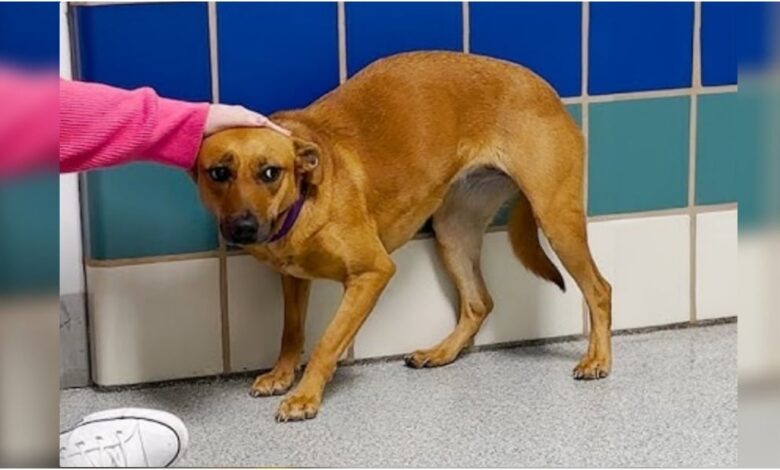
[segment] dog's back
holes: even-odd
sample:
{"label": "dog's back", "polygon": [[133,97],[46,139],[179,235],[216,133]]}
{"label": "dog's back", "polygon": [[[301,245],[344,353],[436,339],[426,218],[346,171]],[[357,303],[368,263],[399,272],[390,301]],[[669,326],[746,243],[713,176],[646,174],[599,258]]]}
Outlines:
{"label": "dog's back", "polygon": [[[286,119],[301,120],[340,151],[333,158],[359,162],[361,176],[357,178],[368,211],[375,220],[384,242],[391,250],[405,242],[442,203],[449,189],[456,180],[479,168],[495,168],[507,173],[507,165],[527,169],[523,179],[534,178],[533,173],[572,161],[581,166],[582,154],[580,133],[555,92],[544,80],[526,68],[505,61],[476,55],[452,52],[413,52],[388,57],[371,64],[342,85],[303,110],[280,114],[274,117],[282,122]],[[552,139],[572,150],[554,155],[563,161],[539,162],[534,147],[545,146]]]}

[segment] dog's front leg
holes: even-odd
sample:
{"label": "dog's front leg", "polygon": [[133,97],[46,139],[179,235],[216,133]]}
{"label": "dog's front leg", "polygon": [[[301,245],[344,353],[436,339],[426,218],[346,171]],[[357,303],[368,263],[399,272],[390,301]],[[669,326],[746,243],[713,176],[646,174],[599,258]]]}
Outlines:
{"label": "dog's front leg", "polygon": [[285,393],[293,384],[295,377],[295,373],[304,345],[304,328],[310,289],[311,281],[282,275],[282,282],[284,301],[284,326],[280,353],[277,361],[272,370],[257,377],[252,386],[250,394],[255,397],[277,395]]}
{"label": "dog's front leg", "polygon": [[315,417],[319,409],[325,385],[330,379],[340,358],[373,308],[379,296],[396,270],[393,263],[387,256],[373,269],[351,277],[344,283],[345,291],[340,306],[315,349],[307,365],[303,376],[297,387],[281,402],[276,415],[277,421],[303,420]]}

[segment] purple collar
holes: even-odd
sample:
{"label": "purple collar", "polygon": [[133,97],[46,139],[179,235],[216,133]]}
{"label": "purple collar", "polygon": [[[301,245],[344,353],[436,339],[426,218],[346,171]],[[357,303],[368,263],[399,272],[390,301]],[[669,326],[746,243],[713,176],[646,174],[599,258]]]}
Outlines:
{"label": "purple collar", "polygon": [[307,194],[307,186],[305,182],[302,182],[300,196],[292,206],[287,210],[284,222],[277,232],[274,233],[267,241],[268,244],[274,242],[285,236],[292,228],[300,213]]}

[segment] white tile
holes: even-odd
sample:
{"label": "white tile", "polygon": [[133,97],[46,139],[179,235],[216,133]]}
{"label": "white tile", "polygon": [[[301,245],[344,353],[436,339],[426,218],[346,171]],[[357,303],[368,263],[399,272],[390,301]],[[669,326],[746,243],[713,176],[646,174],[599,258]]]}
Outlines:
{"label": "white tile", "polygon": [[[457,319],[457,298],[452,283],[438,258],[433,239],[412,241],[392,255],[397,265],[397,271],[374,311],[358,334],[355,351],[358,358],[403,354],[421,348],[434,346],[451,332]],[[483,251],[483,271],[496,307],[475,339],[476,345],[524,339],[574,334],[582,331],[582,312],[580,296],[572,280],[567,277],[569,292],[562,295],[557,287],[537,279],[527,272],[513,254],[505,231],[486,234]]]}
{"label": "white tile", "polygon": [[738,254],[737,210],[703,213],[697,215],[697,225],[696,232],[697,238],[696,275],[697,319],[708,319],[735,316],[737,312],[738,278]]}
{"label": "white tile", "polygon": [[489,290],[494,300],[494,309],[474,340],[479,345],[521,340],[544,338],[582,333],[582,297],[577,286],[544,240],[545,249],[563,275],[567,290],[564,294],[556,285],[538,278],[527,271],[513,253],[506,232],[493,232],[485,235],[482,258],[482,269]]}
{"label": "white tile", "polygon": [[221,329],[219,294],[219,268],[217,259],[202,259],[116,267],[89,267],[88,281],[93,354],[93,378],[98,385],[114,385],[139,383],[216,374],[222,372]]}
{"label": "white tile", "polygon": [[455,299],[452,286],[437,257],[433,239],[411,240],[410,242],[392,254],[398,270],[385,290],[376,307],[359,332],[355,342],[355,358],[377,357],[407,353],[420,348],[425,348],[435,345],[451,332],[455,325]]}
{"label": "white tile", "polygon": [[588,225],[590,245],[596,262],[603,276],[611,283],[613,290],[613,329],[636,328],[689,321],[690,287],[690,257],[689,220],[687,215],[676,215],[593,222]]}
{"label": "white tile", "polygon": [[227,257],[227,273],[231,366],[232,371],[251,370],[272,367],[278,355],[283,325],[283,302],[280,276],[249,255]]}
{"label": "white tile", "polygon": [[767,230],[740,232],[738,248],[738,285],[739,289],[738,306],[739,325],[738,330],[738,371],[740,380],[765,380],[780,373],[780,343],[777,339],[777,333],[780,329],[780,318],[777,314],[777,306],[780,302],[780,291],[777,287],[777,280],[780,276],[780,232]]}
{"label": "white tile", "polygon": [[[283,327],[283,299],[280,275],[259,261],[248,255],[228,256],[227,265],[229,328],[230,332],[231,366],[233,371],[264,369],[272,367],[278,357]],[[308,358],[338,306],[342,293],[341,285],[332,281],[318,280],[313,282],[306,322],[304,361]]]}

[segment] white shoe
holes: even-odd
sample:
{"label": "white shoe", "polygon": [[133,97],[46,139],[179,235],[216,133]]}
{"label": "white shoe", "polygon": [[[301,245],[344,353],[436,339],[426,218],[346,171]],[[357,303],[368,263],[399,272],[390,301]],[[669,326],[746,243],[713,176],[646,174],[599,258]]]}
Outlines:
{"label": "white shoe", "polygon": [[125,408],[110,410],[92,414],[84,418],[74,427],[60,434],[60,467],[168,467],[173,465],[183,456],[188,444],[188,432],[181,420],[172,414],[158,410]]}

